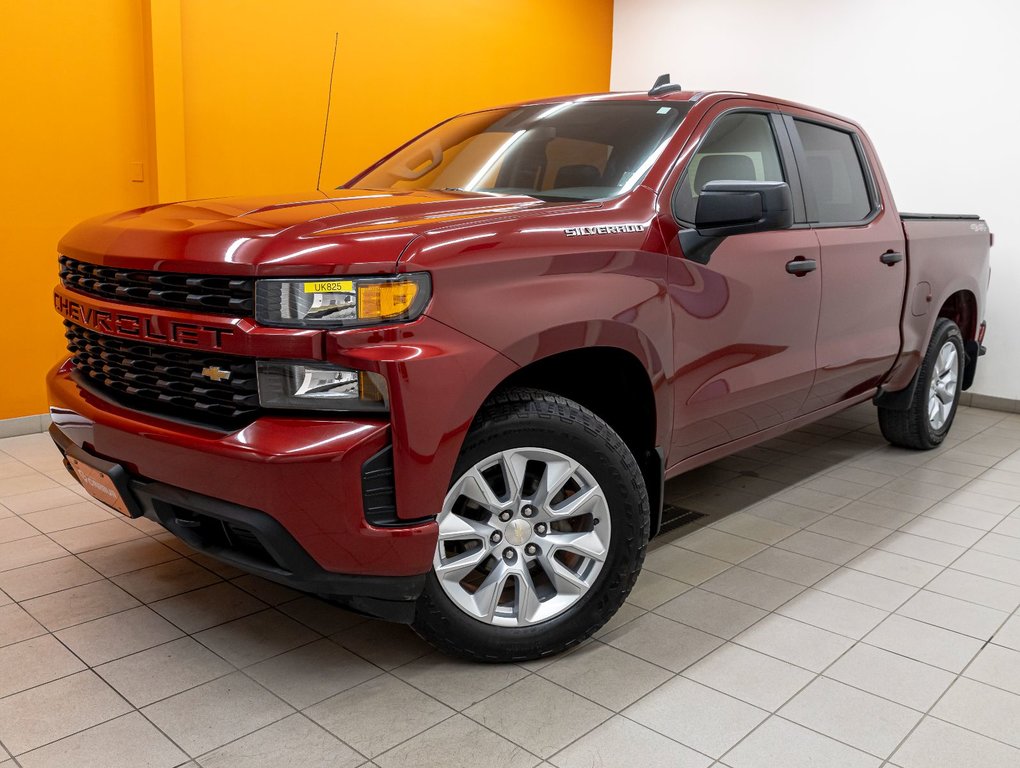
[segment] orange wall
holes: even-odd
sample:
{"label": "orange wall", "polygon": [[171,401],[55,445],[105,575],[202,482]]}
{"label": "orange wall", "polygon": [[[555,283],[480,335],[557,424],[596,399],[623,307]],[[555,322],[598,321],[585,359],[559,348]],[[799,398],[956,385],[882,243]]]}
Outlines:
{"label": "orange wall", "polygon": [[149,182],[131,182],[135,164],[147,160],[146,89],[142,66],[142,7],[138,0],[104,0],[100,2],[48,3],[4,2],[0,28],[0,80],[3,89],[0,125],[0,271],[3,276],[0,336],[0,419],[46,412],[43,374],[60,356],[63,348],[62,325],[52,309],[51,291],[56,279],[56,244],[61,235],[80,219],[105,211],[142,205],[151,200]]}
{"label": "orange wall", "polygon": [[[312,189],[318,173],[335,32],[339,34],[322,188],[336,186],[404,140],[449,115],[474,108],[554,94],[608,89],[612,35],[612,0],[315,0],[105,0],[91,3],[6,3],[0,30],[0,82],[4,83],[5,118],[0,123],[0,260],[6,280],[0,328],[0,419],[45,412],[42,377],[62,352],[61,324],[51,309],[50,289],[55,281],[55,246],[62,233],[80,219],[100,212],[178,198]],[[130,180],[143,162],[145,181]]]}

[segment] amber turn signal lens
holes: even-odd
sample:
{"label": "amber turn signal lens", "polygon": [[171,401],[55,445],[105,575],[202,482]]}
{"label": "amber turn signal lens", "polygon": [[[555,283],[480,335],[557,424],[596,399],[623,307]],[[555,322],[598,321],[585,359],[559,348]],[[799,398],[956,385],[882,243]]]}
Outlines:
{"label": "amber turn signal lens", "polygon": [[412,306],[420,288],[415,282],[405,281],[394,281],[392,282],[358,285],[358,313],[359,319],[382,319],[398,317],[408,312]]}

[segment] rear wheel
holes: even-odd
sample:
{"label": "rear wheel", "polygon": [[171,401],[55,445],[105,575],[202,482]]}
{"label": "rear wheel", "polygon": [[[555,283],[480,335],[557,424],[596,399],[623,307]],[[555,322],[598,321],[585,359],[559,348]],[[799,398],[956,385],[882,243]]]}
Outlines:
{"label": "rear wheel", "polygon": [[959,401],[964,355],[962,335],[957,325],[947,318],[938,318],[926,354],[918,373],[919,378],[912,400],[906,410],[895,411],[879,407],[878,412],[882,434],[891,444],[916,449],[931,449],[941,444],[951,427]]}
{"label": "rear wheel", "polygon": [[512,661],[536,658],[564,650],[592,634],[612,616],[630,592],[643,560],[649,525],[648,498],[641,473],[628,447],[602,419],[573,401],[538,390],[514,390],[498,396],[485,406],[466,441],[438,520],[439,533],[433,569],[419,603],[413,628],[443,651],[482,661]]}

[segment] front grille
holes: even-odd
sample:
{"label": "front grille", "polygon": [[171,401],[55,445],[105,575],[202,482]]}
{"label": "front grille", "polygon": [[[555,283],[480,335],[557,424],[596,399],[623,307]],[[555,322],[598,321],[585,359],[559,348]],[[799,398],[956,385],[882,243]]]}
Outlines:
{"label": "front grille", "polygon": [[136,270],[99,266],[60,255],[60,278],[64,287],[106,299],[163,308],[186,309],[206,313],[224,314],[241,317],[251,317],[254,310],[254,280],[247,278]]}
{"label": "front grille", "polygon": [[[248,358],[146,343],[100,334],[65,321],[65,334],[75,367],[87,382],[113,399],[140,410],[162,412],[195,421],[235,423],[253,416],[259,408],[254,360]],[[229,372],[229,377],[216,381],[202,374],[216,375],[216,368],[221,373]]]}

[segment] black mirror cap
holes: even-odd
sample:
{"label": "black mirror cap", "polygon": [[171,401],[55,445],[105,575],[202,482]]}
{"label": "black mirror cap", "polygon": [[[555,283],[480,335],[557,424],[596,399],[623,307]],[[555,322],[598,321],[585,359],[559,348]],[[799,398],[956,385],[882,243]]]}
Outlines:
{"label": "black mirror cap", "polygon": [[789,228],[793,225],[793,208],[791,191],[787,182],[759,181],[731,181],[719,180],[706,183],[699,194],[695,217],[695,227],[701,236],[716,237]]}

